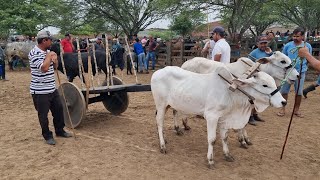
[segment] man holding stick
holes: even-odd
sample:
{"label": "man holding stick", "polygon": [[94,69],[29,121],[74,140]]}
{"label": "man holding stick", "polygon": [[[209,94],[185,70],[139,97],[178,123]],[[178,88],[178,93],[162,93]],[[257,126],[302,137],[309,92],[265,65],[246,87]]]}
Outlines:
{"label": "man holding stick", "polygon": [[51,145],[55,145],[55,141],[53,137],[52,133],[49,129],[48,112],[51,111],[53,118],[53,122],[55,130],[56,136],[67,138],[72,136],[71,134],[64,131],[64,122],[63,109],[58,91],[56,88],[54,73],[54,68],[58,67],[57,55],[54,51],[48,52],[48,48],[51,46],[52,42],[51,36],[48,31],[40,31],[37,35],[37,40],[38,44],[30,51],[29,55],[31,74],[32,77],[30,85],[30,93],[31,93],[35,108],[37,111],[40,124],[42,130],[42,134],[47,144]]}

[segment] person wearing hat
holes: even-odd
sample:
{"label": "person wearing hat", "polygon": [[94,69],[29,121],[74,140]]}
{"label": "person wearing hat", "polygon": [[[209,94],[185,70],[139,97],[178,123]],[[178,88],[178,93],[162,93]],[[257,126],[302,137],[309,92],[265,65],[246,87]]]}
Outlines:
{"label": "person wearing hat", "polygon": [[212,32],[213,39],[215,42],[215,44],[212,51],[212,60],[217,61],[224,63],[230,63],[231,51],[230,45],[227,43],[224,37],[225,37],[225,32],[223,28],[219,26],[217,27],[215,27]]}
{"label": "person wearing hat", "polygon": [[100,37],[99,36],[96,40],[95,45],[94,43],[95,49],[96,50],[105,50],[104,45],[102,42],[102,38]]}
{"label": "person wearing hat", "polygon": [[66,35],[65,33],[65,37],[61,42],[61,44],[63,48],[64,53],[70,53],[74,52],[75,49],[73,43],[72,45],[72,41],[71,34],[67,33]]}
{"label": "person wearing hat", "polygon": [[251,60],[255,62],[259,59],[261,58],[268,57],[272,55],[272,51],[271,48],[268,47],[268,42],[269,44],[268,37],[266,36],[259,36],[257,39],[257,48],[255,49],[248,55]]}
{"label": "person wearing hat", "polygon": [[38,44],[28,54],[31,72],[30,94],[31,93],[34,105],[38,115],[39,121],[42,131],[42,135],[46,141],[47,144],[51,145],[55,145],[55,141],[53,137],[52,133],[49,129],[48,113],[50,109],[53,118],[53,123],[55,130],[56,137],[57,136],[66,138],[71,137],[71,134],[64,131],[64,120],[63,109],[59,94],[56,88],[55,80],[54,71],[58,66],[57,54],[52,51],[48,51],[52,43],[52,39],[50,33],[47,31],[40,31],[37,35],[37,40]]}
{"label": "person wearing hat", "polygon": [[[259,36],[257,39],[257,48],[252,51],[248,56],[252,61],[256,62],[258,59],[271,56],[272,55],[272,51],[268,46],[268,37],[266,36]],[[265,122],[264,121],[264,120],[259,117],[256,110],[254,109],[253,109],[248,123],[251,125],[257,125],[257,121]]]}

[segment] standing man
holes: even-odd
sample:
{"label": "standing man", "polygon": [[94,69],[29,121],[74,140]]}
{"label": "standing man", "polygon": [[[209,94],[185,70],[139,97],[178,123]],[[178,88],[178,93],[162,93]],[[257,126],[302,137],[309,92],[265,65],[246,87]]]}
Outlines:
{"label": "standing man", "polygon": [[70,34],[68,32],[66,35],[65,33],[65,37],[61,42],[62,47],[63,45],[63,49],[64,53],[70,53],[74,52],[75,49],[72,43],[72,39]]}
{"label": "standing man", "polygon": [[269,40],[268,47],[270,47],[273,52],[277,50],[277,43],[275,39],[275,36],[273,32],[269,32],[268,37],[268,42]]}
{"label": "standing man", "polygon": [[6,77],[5,76],[5,55],[3,54],[5,54],[2,48],[0,46],[0,58],[1,72],[0,74],[1,78],[0,80],[6,80],[7,81]]}
{"label": "standing man", "polygon": [[47,31],[40,31],[37,35],[37,40],[38,44],[31,50],[28,56],[29,58],[32,79],[30,85],[30,92],[32,96],[35,108],[37,111],[40,124],[42,130],[42,134],[47,144],[51,145],[55,145],[55,141],[53,137],[52,133],[49,129],[48,112],[51,111],[53,118],[53,122],[56,136],[67,138],[72,135],[64,131],[64,123],[63,108],[60,99],[60,97],[55,85],[54,68],[58,68],[58,62],[56,53],[52,51],[48,53],[48,50],[52,43],[51,34]]}
{"label": "standing man", "polygon": [[223,28],[219,26],[214,28],[212,33],[213,39],[215,42],[215,44],[212,51],[212,60],[217,61],[224,63],[230,63],[231,50],[230,46],[226,41],[224,37],[225,37],[225,32]]}
{"label": "standing man", "polygon": [[[258,59],[271,56],[272,54],[272,50],[267,46],[268,42],[268,40],[267,36],[260,36],[259,38],[258,36],[257,47],[259,47],[255,49],[249,54],[249,58],[253,61],[256,62]],[[248,123],[251,125],[257,125],[257,121],[265,122],[264,121],[264,120],[259,117],[256,110],[254,109],[252,109],[252,112]],[[269,32],[269,34],[268,36],[273,33],[274,32]]]}
{"label": "standing man", "polygon": [[138,62],[139,68],[140,69],[139,73],[143,73],[143,69],[145,69],[147,75],[149,73],[147,67],[147,65],[145,59],[145,55],[143,47],[138,38],[136,38],[135,41],[136,41],[133,46],[134,47],[134,51],[136,54],[138,58]]}
{"label": "standing man", "polygon": [[[291,60],[293,60],[298,57],[298,52],[297,47],[302,47],[306,46],[309,50],[309,51],[312,55],[312,48],[310,44],[303,41],[305,32],[303,28],[297,27],[293,32],[293,41],[289,42],[285,45],[283,49],[283,53],[288,56]],[[304,59],[302,63],[302,66],[300,78],[300,86],[298,90],[298,80],[295,81],[294,85],[295,91],[298,95],[295,106],[294,113],[297,117],[303,117],[299,109],[300,107],[304,82],[307,69],[307,61]],[[290,90],[291,85],[286,82],[282,87],[280,91],[283,97],[287,100],[288,98],[288,94]],[[285,114],[285,107],[284,107],[276,114],[279,116],[284,116]],[[299,73],[300,71],[300,59],[297,59],[297,63],[295,67],[295,68]]]}
{"label": "standing man", "polygon": [[151,57],[152,61],[152,70],[155,70],[156,57],[155,56],[155,51],[158,46],[157,42],[156,42],[152,36],[150,36],[149,39],[149,44],[148,42],[149,47],[149,51],[148,51],[146,60],[147,64],[147,69],[149,69],[149,60]]}
{"label": "standing man", "polygon": [[95,49],[96,50],[105,50],[104,44],[102,42],[102,38],[98,37],[96,40],[95,45],[94,43]]}

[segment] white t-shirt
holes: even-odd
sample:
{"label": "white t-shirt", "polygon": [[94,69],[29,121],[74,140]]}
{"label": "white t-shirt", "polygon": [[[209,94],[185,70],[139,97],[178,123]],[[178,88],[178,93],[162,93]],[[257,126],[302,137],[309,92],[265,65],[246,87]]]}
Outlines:
{"label": "white t-shirt", "polygon": [[206,43],[204,47],[205,50],[208,46],[209,46],[207,58],[210,59],[212,59],[212,51],[215,45],[215,41],[214,40],[210,40],[207,42]]}
{"label": "white t-shirt", "polygon": [[214,60],[214,56],[217,54],[221,54],[221,57],[220,62],[225,63],[230,63],[231,50],[230,46],[226,41],[224,38],[222,39],[221,39],[216,42],[214,47],[212,51],[212,60]]}

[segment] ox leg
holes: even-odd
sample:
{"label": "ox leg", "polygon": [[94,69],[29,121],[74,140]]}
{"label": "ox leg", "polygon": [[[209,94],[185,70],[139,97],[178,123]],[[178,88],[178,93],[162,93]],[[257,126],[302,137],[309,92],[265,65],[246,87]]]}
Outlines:
{"label": "ox leg", "polygon": [[182,122],[185,130],[190,130],[191,129],[190,125],[189,127],[187,123],[188,121],[187,117],[186,117],[182,119]]}
{"label": "ox leg", "polygon": [[228,141],[228,129],[226,129],[220,128],[220,134],[222,141],[223,149],[225,160],[229,162],[233,162],[234,160],[234,159],[231,155],[229,151],[228,144],[227,139]]}
{"label": "ox leg", "polygon": [[174,109],[173,111],[174,121],[174,127],[177,134],[178,135],[180,136],[183,135],[183,131],[182,130],[179,126],[178,119],[179,116],[177,115],[179,114],[177,110]]}
{"label": "ox leg", "polygon": [[246,141],[245,140],[244,131],[243,133],[244,129],[239,129],[238,131],[237,129],[238,135],[238,140],[240,143],[240,147],[246,149],[248,149],[248,145]]}
{"label": "ox leg", "polygon": [[244,139],[247,144],[248,145],[252,145],[252,143],[248,136],[246,131],[245,128],[242,129],[243,133]]}
{"label": "ox leg", "polygon": [[208,153],[207,151],[208,167],[211,168],[212,168],[214,164],[213,156],[214,156],[213,150],[213,146],[215,142],[216,138],[216,132],[218,119],[216,118],[210,118],[208,119],[207,120],[207,126],[208,144]]}
{"label": "ox leg", "polygon": [[160,152],[165,154],[166,152],[165,142],[163,132],[164,119],[165,113],[165,107],[161,108],[157,108],[156,120],[157,122],[158,132],[160,144]]}

